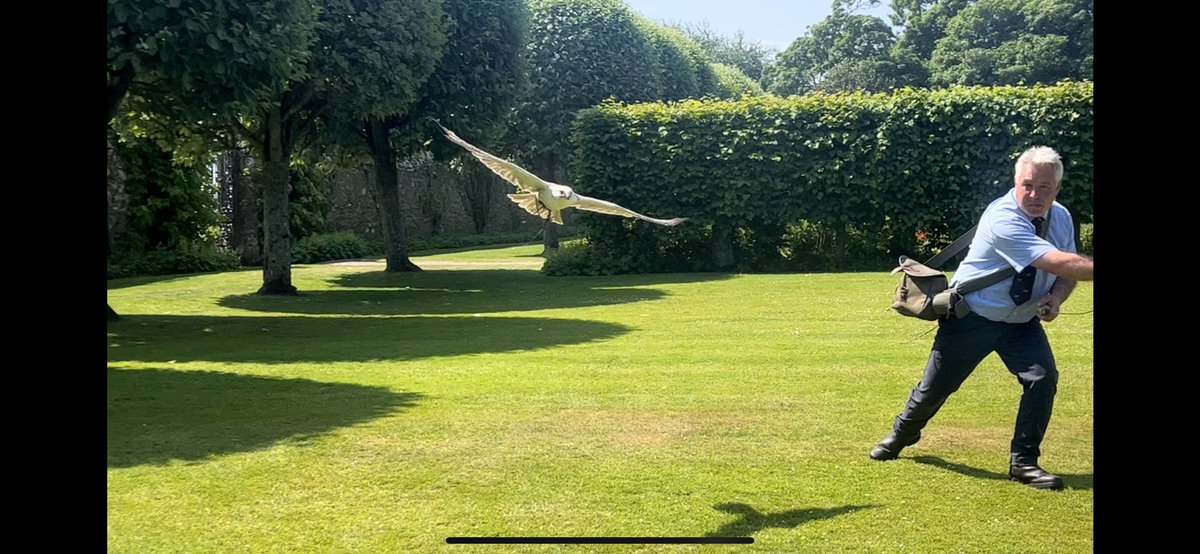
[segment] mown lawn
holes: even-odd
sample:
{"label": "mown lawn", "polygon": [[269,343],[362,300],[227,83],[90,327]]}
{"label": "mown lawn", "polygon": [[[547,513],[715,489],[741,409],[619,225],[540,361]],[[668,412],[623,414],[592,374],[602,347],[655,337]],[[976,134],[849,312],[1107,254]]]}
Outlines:
{"label": "mown lawn", "polygon": [[[932,338],[933,324],[902,317],[888,309],[895,280],[885,268],[873,273],[741,275],[685,274],[597,277],[545,277],[538,272],[540,246],[483,249],[415,258],[423,273],[385,274],[377,261],[294,266],[298,297],[256,297],[260,270],[110,281],[108,301],[123,317],[108,326],[108,547],[115,552],[693,551],[820,552],[1090,552],[1093,548],[1093,394],[1092,313],[1070,313],[1047,325],[1061,374],[1055,413],[1043,447],[1042,466],[1065,477],[1068,491],[1035,490],[1007,480],[1008,447],[1021,388],[994,355],[986,360],[927,428],[923,440],[891,463],[871,462],[866,452],[886,433],[920,375]],[[445,544],[450,536],[752,536],[753,546],[477,546]],[[1063,311],[1090,312],[1092,284],[1082,282]]]}

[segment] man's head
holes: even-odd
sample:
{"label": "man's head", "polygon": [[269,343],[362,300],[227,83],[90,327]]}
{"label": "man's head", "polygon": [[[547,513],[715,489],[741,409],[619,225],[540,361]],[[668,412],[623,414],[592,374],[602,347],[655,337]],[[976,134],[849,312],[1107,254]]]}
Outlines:
{"label": "man's head", "polygon": [[1059,154],[1050,147],[1042,146],[1035,146],[1022,153],[1015,165],[1015,185],[1017,201],[1021,209],[1031,217],[1043,217],[1050,210],[1061,186],[1063,167]]}

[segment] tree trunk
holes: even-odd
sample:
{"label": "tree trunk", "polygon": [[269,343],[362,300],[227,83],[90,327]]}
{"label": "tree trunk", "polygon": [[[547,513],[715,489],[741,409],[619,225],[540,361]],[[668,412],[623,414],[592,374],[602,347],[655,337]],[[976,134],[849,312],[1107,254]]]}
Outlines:
{"label": "tree trunk", "polygon": [[[127,63],[117,76],[117,82],[109,84],[107,88],[107,115],[106,124],[110,124],[121,102],[127,93],[134,77],[132,63]],[[106,302],[108,322],[119,319],[118,314]],[[109,251],[113,245],[113,230],[110,223],[109,230]],[[112,130],[110,125],[108,130],[111,138]],[[129,37],[133,33],[127,33],[123,36]],[[129,41],[127,37],[126,41],[127,45]],[[111,201],[110,203],[110,215],[111,213]],[[109,186],[111,187],[111,180]]]}
{"label": "tree trunk", "polygon": [[408,257],[399,194],[399,185],[395,151],[391,147],[387,128],[380,120],[367,120],[366,130],[375,168],[375,181],[386,248],[386,272],[421,271]]}
{"label": "tree trunk", "polygon": [[107,131],[108,135],[107,146],[108,155],[107,164],[107,215],[108,237],[108,253],[119,252],[125,240],[126,227],[129,198],[125,191],[125,185],[127,174],[124,164],[116,149],[118,138],[115,132],[110,126]]}
{"label": "tree trunk", "polygon": [[559,225],[548,219],[544,221],[543,244],[544,247],[543,254],[546,254],[555,251],[560,247],[558,232]]}
{"label": "tree trunk", "polygon": [[243,151],[235,151],[230,154],[230,174],[232,194],[232,242],[234,250],[238,252],[241,264],[251,266],[263,264],[262,246],[259,229],[257,200],[259,195],[259,186],[243,175],[246,157]]}
{"label": "tree trunk", "polygon": [[849,233],[844,222],[838,222],[834,224],[834,269],[843,270],[847,265]]}
{"label": "tree trunk", "polygon": [[[118,236],[123,234],[125,229],[125,213],[128,203],[128,197],[125,193],[124,186],[126,175],[120,158],[116,153],[115,147],[117,140],[115,132],[110,125],[107,130],[108,135],[107,144],[108,159],[107,176],[107,240],[106,258],[112,256],[117,247]],[[115,321],[120,318],[111,306],[106,304],[108,321]]]}
{"label": "tree trunk", "polygon": [[297,289],[291,284],[291,253],[289,187],[288,161],[290,156],[289,148],[283,139],[282,124],[282,111],[280,105],[273,105],[268,112],[264,145],[263,198],[264,258],[263,267],[263,284],[257,293],[264,295],[297,295]]}
{"label": "tree trunk", "polygon": [[116,82],[108,85],[107,90],[107,121],[110,122],[117,112],[119,106],[131,86],[134,75],[132,63],[127,63],[125,67],[118,73]]}
{"label": "tree trunk", "polygon": [[733,251],[733,223],[724,219],[719,219],[714,223],[713,227],[711,243],[711,258],[714,269],[721,271],[726,271],[731,270],[735,267],[735,263]]}
{"label": "tree trunk", "polygon": [[229,150],[217,158],[217,173],[220,185],[219,200],[221,216],[225,219],[221,226],[221,243],[223,247],[238,254],[240,263],[245,266],[261,265],[262,258],[258,227],[257,202],[256,188],[243,174],[248,154],[241,150]]}

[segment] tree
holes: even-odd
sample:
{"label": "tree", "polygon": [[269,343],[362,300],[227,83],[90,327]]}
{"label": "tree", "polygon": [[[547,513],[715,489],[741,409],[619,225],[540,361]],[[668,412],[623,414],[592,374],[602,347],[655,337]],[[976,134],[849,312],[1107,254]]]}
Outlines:
{"label": "tree", "polygon": [[711,66],[718,79],[718,86],[715,94],[721,98],[738,98],[743,95],[763,95],[764,91],[758,82],[748,76],[737,67],[719,63],[712,63]]}
{"label": "tree", "polygon": [[[596,105],[610,97],[625,101],[649,101],[659,98],[661,87],[655,52],[626,5],[618,0],[530,0],[531,18],[530,40],[527,52],[531,74],[529,89],[518,103],[515,122],[511,127],[518,135],[507,142],[517,146],[516,154],[532,162],[529,169],[550,180],[563,173],[569,161],[571,124],[579,110]],[[549,248],[557,248],[556,226],[547,223],[544,244]]]}
{"label": "tree", "polygon": [[938,40],[944,37],[949,23],[959,12],[978,0],[892,0],[893,13],[892,22],[904,29],[898,38],[893,52],[897,57],[908,56],[921,60],[927,65],[933,54]]}
{"label": "tree", "polygon": [[747,42],[743,31],[739,30],[730,38],[720,34],[711,29],[706,22],[698,25],[682,24],[675,26],[699,45],[714,62],[738,68],[746,75],[761,85],[764,81],[764,70],[778,54],[776,50],[759,42]]}
{"label": "tree", "polygon": [[518,107],[518,116],[524,128],[522,137],[531,157],[539,159],[540,169],[553,169],[556,164],[550,161],[568,158],[570,125],[579,110],[593,106],[610,97],[624,101],[648,101],[656,99],[661,91],[655,54],[650,43],[634,22],[633,14],[619,0],[530,0],[532,20],[528,56],[531,67],[530,87]]}
{"label": "tree", "polygon": [[[301,77],[315,32],[316,12],[311,2],[284,0],[250,0],[232,3],[216,0],[195,0],[184,6],[182,0],[108,0],[107,11],[107,121],[110,127],[123,102],[132,94],[144,100],[144,110],[152,110],[186,128],[195,122],[235,116],[242,106],[253,105],[281,91],[288,81]],[[117,313],[108,307],[109,319],[114,319]]]}
{"label": "tree", "polygon": [[226,242],[226,247],[238,254],[241,265],[257,265],[261,263],[259,194],[254,182],[245,175],[250,159],[245,150],[236,148],[217,156],[217,177],[221,185],[220,200],[222,215],[226,218],[221,230]]}
{"label": "tree", "polygon": [[[902,28],[907,27],[912,20],[919,17],[934,5],[939,3],[939,0],[891,0],[889,3],[892,13],[889,18],[894,26]],[[870,0],[870,5],[878,5],[881,0]]]}
{"label": "tree", "polygon": [[850,60],[837,63],[826,71],[820,83],[815,86],[814,90],[831,92],[859,90],[869,92],[883,92],[907,86],[922,86],[928,82],[928,73],[918,61],[899,61],[889,58],[884,59]]}
{"label": "tree", "polygon": [[780,95],[803,94],[819,89],[828,72],[837,65],[846,62],[873,60],[887,60],[895,39],[889,26],[878,17],[851,14],[839,9],[835,1],[835,10],[830,16],[810,28],[808,35],[799,37],[781,54],[768,72],[769,91]]}
{"label": "tree", "polygon": [[207,167],[193,160],[181,159],[152,140],[135,138],[116,144],[116,151],[122,158],[128,173],[125,185],[129,206],[127,217],[125,239],[117,248],[123,253],[140,254],[157,249],[177,250],[190,248],[215,239],[210,232],[218,226],[217,208],[214,192],[206,179]]}
{"label": "tree", "polygon": [[634,18],[655,52],[661,88],[658,97],[663,100],[680,100],[688,98],[696,98],[715,92],[718,84],[717,77],[710,66],[707,56],[697,43],[675,28],[665,27],[641,16]]}
{"label": "tree", "polygon": [[1089,0],[980,0],[957,14],[948,24],[945,38],[938,42],[930,61],[931,79],[937,85],[962,84],[966,85],[1049,84],[1064,79],[1091,80],[1093,68],[1093,2]]}
{"label": "tree", "polygon": [[147,97],[160,93],[173,94],[183,108],[198,112],[229,111],[232,106],[253,103],[302,73],[304,65],[296,63],[307,57],[314,36],[315,10],[310,2],[287,0],[250,0],[235,2],[216,0],[177,0],[108,0],[107,41],[108,120],[112,119],[127,93],[143,89]]}
{"label": "tree", "polygon": [[[447,22],[439,0],[322,0],[317,37],[304,78],[290,82],[286,90],[260,106],[240,129],[263,163],[264,276],[260,294],[296,294],[296,288],[291,283],[291,249],[289,187],[292,156],[316,141],[335,140],[336,130],[347,121],[374,120],[409,109],[418,99],[418,92],[435,67],[444,45]],[[369,140],[387,142],[387,133],[368,127]],[[385,234],[402,241],[399,230],[385,228]],[[395,173],[394,156],[389,170]],[[398,190],[389,194],[398,199]]]}
{"label": "tree", "polygon": [[[361,120],[361,132],[373,159],[387,245],[387,271],[412,271],[421,269],[408,259],[403,233],[396,166],[397,154],[407,157],[417,153],[428,133],[427,119],[433,118],[469,136],[487,136],[496,134],[496,125],[515,103],[518,94],[527,81],[525,61],[521,55],[525,47],[529,23],[529,11],[522,0],[446,0],[445,8],[448,18],[447,40],[441,50],[437,67],[419,88],[414,103],[389,113]],[[430,143],[436,156],[443,158],[462,154],[461,149],[444,141],[435,140]]]}

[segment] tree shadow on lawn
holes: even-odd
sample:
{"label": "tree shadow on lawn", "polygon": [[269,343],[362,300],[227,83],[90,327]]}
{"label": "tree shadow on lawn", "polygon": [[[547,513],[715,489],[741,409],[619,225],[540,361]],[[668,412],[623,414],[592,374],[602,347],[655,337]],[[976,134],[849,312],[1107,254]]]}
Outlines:
{"label": "tree shadow on lawn", "polygon": [[[975,478],[1007,481],[1011,479],[1007,473],[1001,473],[950,462],[935,456],[917,456],[912,459],[916,462],[937,467]],[[1067,489],[1089,490],[1093,489],[1093,474],[1056,474],[1062,478]]]}
{"label": "tree shadow on lawn", "polygon": [[440,356],[523,351],[610,339],[629,332],[629,327],[612,323],[570,319],[502,317],[423,317],[187,316],[130,314],[108,324],[108,361],[191,362],[195,361],[273,363],[409,360]]}
{"label": "tree shadow on lawn", "polygon": [[420,272],[370,272],[345,275],[332,280],[340,289],[303,292],[298,296],[266,296],[254,294],[233,295],[222,298],[218,303],[225,307],[262,312],[310,314],[412,315],[466,314],[590,307],[657,300],[669,295],[665,291],[643,287],[655,284],[697,282],[729,278],[728,274],[680,274],[628,275],[604,277],[547,277],[535,271],[515,270],[437,270]]}
{"label": "tree shadow on lawn", "polygon": [[397,392],[381,387],[255,376],[212,371],[174,371],[166,369],[110,369],[107,373],[107,450],[109,467],[129,467],[146,464],[166,464],[174,460],[201,461],[219,455],[264,449],[285,441],[301,444],[325,433],[397,412],[414,405],[424,397],[420,392]]}
{"label": "tree shadow on lawn", "polygon": [[713,506],[719,511],[741,516],[740,518],[725,524],[718,529],[705,535],[711,537],[727,537],[750,536],[764,529],[773,527],[784,528],[793,528],[808,522],[823,519],[827,519],[855,511],[876,507],[875,505],[849,505],[833,508],[809,508],[762,514],[746,503],[724,503]]}

